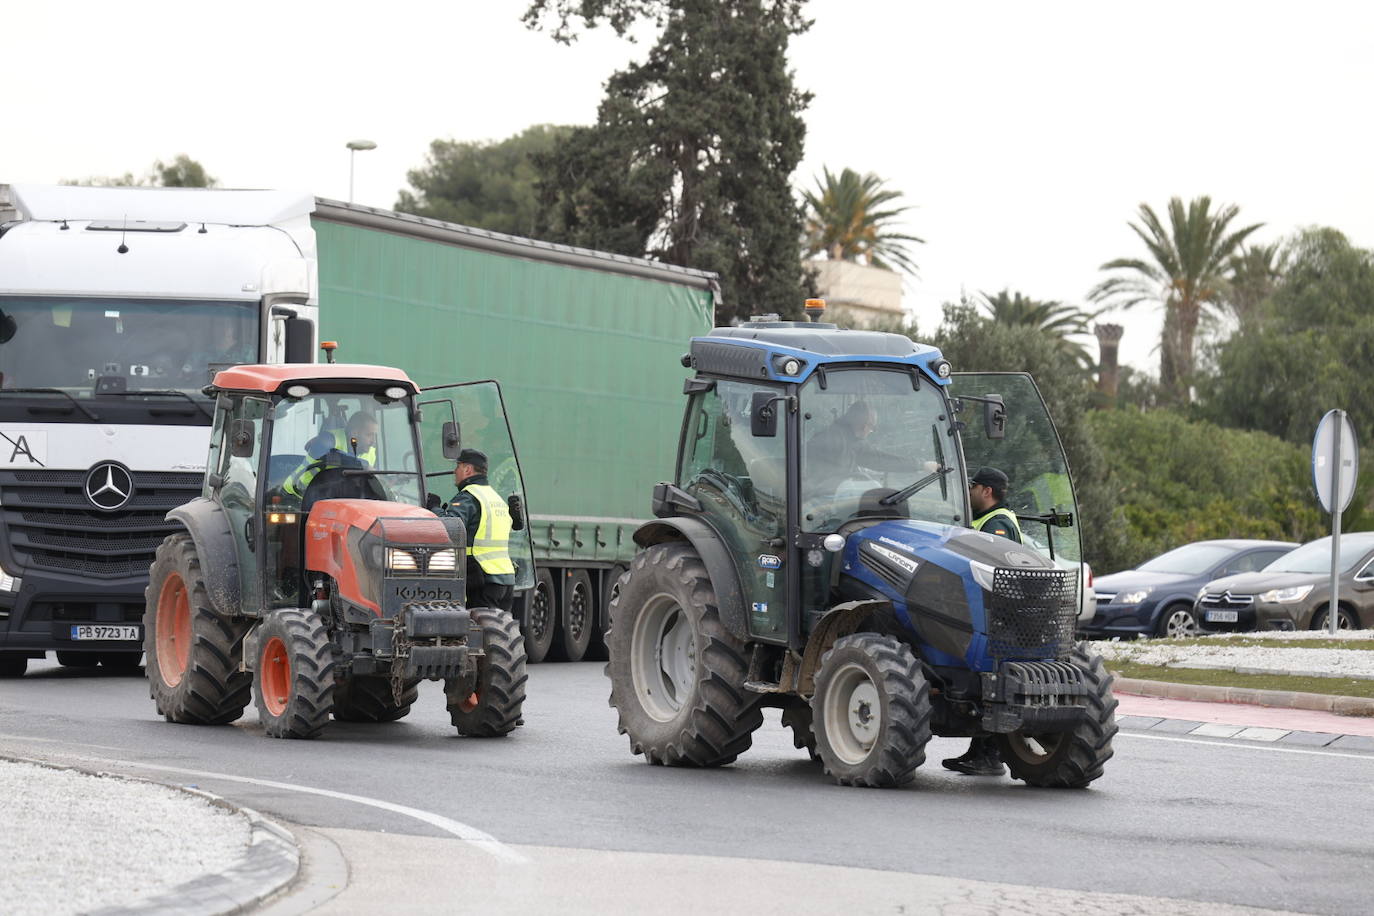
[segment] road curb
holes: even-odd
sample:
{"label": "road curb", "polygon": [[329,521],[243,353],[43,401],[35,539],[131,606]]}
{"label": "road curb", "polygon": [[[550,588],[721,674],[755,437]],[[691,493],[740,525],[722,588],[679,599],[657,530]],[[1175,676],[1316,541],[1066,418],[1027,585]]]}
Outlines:
{"label": "road curb", "polygon": [[300,850],[293,835],[286,829],[252,809],[237,805],[218,795],[196,788],[171,784],[135,776],[11,755],[0,755],[4,759],[60,770],[159,786],[199,798],[215,806],[244,816],[249,821],[250,841],[238,861],[221,872],[208,874],[176,886],[160,894],[127,906],[108,907],[85,911],[88,916],[151,916],[155,914],[196,914],[200,916],[225,916],[248,911],[290,885],[299,874],[301,861]]}
{"label": "road curb", "polygon": [[1374,717],[1374,698],[1367,698],[1237,687],[1186,684],[1119,677],[1115,677],[1113,689],[1117,692],[1150,697],[1255,705],[1271,707],[1328,712],[1343,716]]}

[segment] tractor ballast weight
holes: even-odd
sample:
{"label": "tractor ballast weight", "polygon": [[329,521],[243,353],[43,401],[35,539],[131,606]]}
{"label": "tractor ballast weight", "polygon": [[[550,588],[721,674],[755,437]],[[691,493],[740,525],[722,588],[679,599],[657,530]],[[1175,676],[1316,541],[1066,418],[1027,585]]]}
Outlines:
{"label": "tractor ballast weight", "polygon": [[[634,751],[657,763],[709,766],[730,762],[747,749],[764,707],[779,707],[798,747],[808,749],[842,785],[889,786],[910,782],[932,735],[995,738],[1014,777],[1035,785],[1083,787],[1101,775],[1116,729],[1110,678],[1098,657],[1073,641],[1083,585],[1077,506],[1059,438],[1034,382],[1022,372],[954,376],[939,351],[896,334],[842,330],[830,325],[761,320],[694,339],[683,363],[691,368],[675,478],[653,490],[654,520],[635,533],[641,551],[618,585],[608,640],[612,703]],[[999,467],[1012,479],[1005,503],[1020,519],[1022,542],[974,530],[968,480],[979,466]],[[966,402],[980,407],[976,424],[961,421]]]}

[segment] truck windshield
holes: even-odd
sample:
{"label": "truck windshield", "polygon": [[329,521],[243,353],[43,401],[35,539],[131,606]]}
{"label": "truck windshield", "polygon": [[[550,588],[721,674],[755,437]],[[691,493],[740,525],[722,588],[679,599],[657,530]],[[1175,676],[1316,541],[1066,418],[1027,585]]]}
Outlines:
{"label": "truck windshield", "polygon": [[[963,494],[958,491],[960,475],[940,470],[954,467],[957,457],[950,434],[945,403],[935,385],[926,382],[916,389],[908,370],[860,369],[829,369],[824,376],[813,375],[803,387],[801,398],[801,462],[802,528],[808,531],[831,530],[862,514],[897,515],[948,524],[959,522]],[[878,502],[926,478],[929,483],[892,505]]]}
{"label": "truck windshield", "polygon": [[143,389],[180,390],[197,396],[218,368],[258,361],[257,303],[237,301],[136,300],[106,298],[0,297],[0,389],[55,388],[77,397],[90,397],[98,390],[111,393]]}

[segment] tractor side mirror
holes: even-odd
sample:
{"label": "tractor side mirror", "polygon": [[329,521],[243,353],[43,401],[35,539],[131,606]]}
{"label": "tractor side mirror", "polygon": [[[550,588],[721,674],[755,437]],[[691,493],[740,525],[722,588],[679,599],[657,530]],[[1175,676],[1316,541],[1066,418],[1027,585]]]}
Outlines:
{"label": "tractor side mirror", "polygon": [[987,438],[993,440],[1004,439],[1007,416],[1005,405],[1001,396],[993,394],[987,396],[984,402],[984,425]]}
{"label": "tractor side mirror", "polygon": [[253,421],[248,419],[234,419],[231,424],[229,432],[229,440],[230,454],[235,457],[247,458],[252,456],[254,452],[256,433]]}
{"label": "tractor side mirror", "polygon": [[751,434],[755,437],[775,437],[777,433],[777,411],[776,406],[777,396],[768,392],[757,392],[752,395],[750,414]]}
{"label": "tractor side mirror", "polygon": [[459,423],[455,421],[445,421],[442,427],[442,444],[443,456],[447,459],[456,461],[461,452],[461,436]]}

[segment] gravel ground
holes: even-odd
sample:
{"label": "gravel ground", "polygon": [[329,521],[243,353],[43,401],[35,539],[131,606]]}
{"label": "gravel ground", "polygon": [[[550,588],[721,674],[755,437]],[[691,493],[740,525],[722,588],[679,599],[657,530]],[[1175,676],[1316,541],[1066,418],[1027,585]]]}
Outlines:
{"label": "gravel ground", "polygon": [[[1321,676],[1374,679],[1374,652],[1367,649],[1319,649],[1229,645],[1260,634],[1246,633],[1205,637],[1205,644],[1183,644],[1173,640],[1145,640],[1095,643],[1094,647],[1106,658],[1154,666],[1256,671]],[[1328,634],[1312,632],[1265,632],[1262,637],[1267,640],[1328,638]],[[1374,640],[1374,631],[1342,631],[1336,638],[1343,640]]]}
{"label": "gravel ground", "polygon": [[247,818],[184,792],[149,783],[0,760],[0,888],[0,910],[11,916],[73,914],[99,907],[131,904],[207,874],[224,870],[242,857],[251,837]]}

